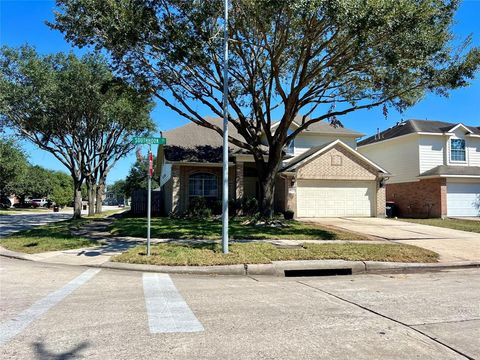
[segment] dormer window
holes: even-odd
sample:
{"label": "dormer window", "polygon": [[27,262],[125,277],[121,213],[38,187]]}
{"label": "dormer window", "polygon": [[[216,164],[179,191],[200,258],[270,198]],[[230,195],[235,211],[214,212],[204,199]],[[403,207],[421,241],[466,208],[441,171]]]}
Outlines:
{"label": "dormer window", "polygon": [[465,140],[461,139],[451,139],[450,148],[450,157],[451,161],[465,162],[466,160],[465,145]]}

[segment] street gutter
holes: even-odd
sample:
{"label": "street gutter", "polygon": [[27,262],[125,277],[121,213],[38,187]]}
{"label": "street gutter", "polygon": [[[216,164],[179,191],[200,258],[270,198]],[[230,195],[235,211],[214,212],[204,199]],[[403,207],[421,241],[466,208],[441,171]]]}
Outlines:
{"label": "street gutter", "polygon": [[[254,276],[261,275],[283,277],[285,276],[285,271],[311,271],[328,270],[351,269],[351,274],[384,273],[404,273],[427,272],[465,268],[480,268],[480,261],[465,261],[449,262],[427,263],[410,263],[366,261],[324,260],[296,260],[292,261],[275,261],[269,264],[246,264],[226,265],[204,266],[166,266],[142,264],[133,264],[107,261],[101,264],[83,265],[77,265],[78,266],[133,271],[177,274],[210,275]],[[0,256],[9,258],[52,264],[48,262],[36,260],[34,255],[21,253],[8,250],[0,246]],[[74,265],[70,263],[66,262],[61,264],[66,265]]]}

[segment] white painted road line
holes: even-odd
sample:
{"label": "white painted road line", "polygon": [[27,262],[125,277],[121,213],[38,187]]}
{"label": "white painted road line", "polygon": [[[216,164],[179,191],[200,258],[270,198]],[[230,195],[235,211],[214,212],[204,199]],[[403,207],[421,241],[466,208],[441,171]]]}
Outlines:
{"label": "white painted road line", "polygon": [[153,333],[199,332],[205,330],[176,288],[168,274],[161,274],[143,273],[143,285],[150,332]]}
{"label": "white painted road line", "polygon": [[84,272],[68,283],[60,289],[53,292],[36,302],[29,308],[22,312],[13,319],[12,319],[0,324],[0,346],[6,343],[21,332],[32,322],[40,317],[50,309],[61,301],[79,287],[84,284],[97,274],[102,269],[89,269]]}

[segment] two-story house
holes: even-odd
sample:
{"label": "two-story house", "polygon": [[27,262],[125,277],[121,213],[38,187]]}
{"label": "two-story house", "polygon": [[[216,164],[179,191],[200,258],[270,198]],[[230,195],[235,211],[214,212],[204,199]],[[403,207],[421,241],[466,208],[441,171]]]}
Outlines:
{"label": "two-story house", "polygon": [[[276,180],[275,203],[276,211],[293,210],[296,217],[374,216],[385,216],[385,190],[382,186],[384,177],[389,175],[385,170],[355,150],[357,138],[363,135],[355,131],[320,122],[313,125],[301,133],[286,148],[283,166]],[[213,201],[221,199],[222,155],[222,137],[216,132],[192,123],[162,133],[168,144],[164,147],[165,160],[171,167],[171,174],[162,186],[165,213],[181,213],[186,211],[192,198],[203,197]],[[256,167],[252,155],[230,144],[229,197],[238,199],[258,197],[259,190]],[[221,118],[207,118],[207,120],[221,125]],[[239,137],[232,125],[229,130],[230,136]],[[293,123],[292,127],[299,126]]]}
{"label": "two-story house", "polygon": [[480,127],[466,126],[460,123],[453,123],[423,120],[407,120],[358,143],[358,151],[388,170],[394,175],[387,181],[386,192],[387,200],[394,201],[399,207],[400,215],[418,217],[478,216],[480,212]]}

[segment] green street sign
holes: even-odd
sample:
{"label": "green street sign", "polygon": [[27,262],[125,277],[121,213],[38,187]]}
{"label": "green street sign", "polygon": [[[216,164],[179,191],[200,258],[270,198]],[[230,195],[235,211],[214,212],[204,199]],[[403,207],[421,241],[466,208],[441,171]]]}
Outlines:
{"label": "green street sign", "polygon": [[166,143],[166,138],[146,137],[134,137],[132,141],[133,143],[137,145],[140,144],[159,145],[165,145]]}

